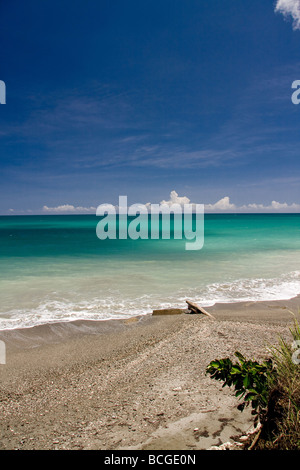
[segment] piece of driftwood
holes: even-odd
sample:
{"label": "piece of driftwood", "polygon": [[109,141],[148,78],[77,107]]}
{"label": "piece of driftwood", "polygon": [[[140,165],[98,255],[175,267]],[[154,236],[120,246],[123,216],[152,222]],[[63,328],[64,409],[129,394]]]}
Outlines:
{"label": "piece of driftwood", "polygon": [[196,304],[192,302],[187,300],[186,302],[188,305],[189,311],[190,309],[192,313],[200,314],[200,313],[210,317],[213,318],[214,318],[213,316],[204,309]]}

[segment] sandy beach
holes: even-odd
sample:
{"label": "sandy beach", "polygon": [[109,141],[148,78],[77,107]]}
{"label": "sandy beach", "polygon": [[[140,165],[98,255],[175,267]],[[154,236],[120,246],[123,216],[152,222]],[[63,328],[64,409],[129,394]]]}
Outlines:
{"label": "sandy beach", "polygon": [[158,316],[147,315],[128,319],[97,322],[83,321],[45,325],[21,330],[0,331],[0,339],[6,342],[6,365],[0,365],[0,403],[1,425],[0,449],[103,449],[201,450],[233,440],[251,429],[253,421],[249,411],[240,412],[236,408],[238,403],[231,390],[225,389],[205,375],[206,367],[212,359],[232,356],[237,349],[249,358],[262,359],[266,357],[268,344],[276,344],[280,335],[290,340],[289,328],[293,322],[292,312],[297,313],[300,305],[300,296],[291,300],[271,302],[250,302],[231,304],[219,304],[206,309],[216,318],[189,314]]}

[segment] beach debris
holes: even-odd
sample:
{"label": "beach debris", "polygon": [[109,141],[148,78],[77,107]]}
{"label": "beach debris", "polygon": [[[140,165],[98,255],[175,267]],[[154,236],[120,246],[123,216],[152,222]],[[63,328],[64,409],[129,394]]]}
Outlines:
{"label": "beach debris", "polygon": [[240,436],[237,441],[230,442],[226,442],[218,446],[212,446],[206,450],[252,450],[256,444],[262,431],[262,426],[260,422],[256,427],[254,427],[247,432],[247,434]]}
{"label": "beach debris", "polygon": [[199,306],[195,303],[188,300],[186,300],[187,305],[188,303],[188,308],[190,312],[190,313],[197,314],[203,314],[212,318],[216,318],[214,316],[209,313],[204,309],[200,306]]}
{"label": "beach debris", "polygon": [[174,308],[161,309],[153,310],[152,315],[156,316],[159,315],[170,315],[191,314],[203,314],[211,318],[215,318],[214,316],[209,313],[203,308],[195,303],[188,300],[186,300],[187,305],[188,303],[188,308],[184,309]]}
{"label": "beach debris", "polygon": [[212,446],[206,450],[236,450],[242,446],[242,444],[235,442],[227,442],[223,444],[222,444],[219,446]]}
{"label": "beach debris", "polygon": [[153,315],[176,315],[183,314],[185,310],[181,309],[174,308],[170,308],[168,309],[153,310],[152,316]]}

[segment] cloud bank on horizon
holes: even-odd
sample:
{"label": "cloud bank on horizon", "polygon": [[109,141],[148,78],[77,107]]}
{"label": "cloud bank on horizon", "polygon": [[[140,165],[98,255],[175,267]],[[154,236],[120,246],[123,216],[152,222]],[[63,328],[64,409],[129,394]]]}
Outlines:
{"label": "cloud bank on horizon", "polygon": [[277,0],[277,2],[275,8],[275,12],[281,13],[284,17],[288,18],[291,17],[293,21],[293,29],[300,29],[300,0]]}
{"label": "cloud bank on horizon", "polygon": [[[231,202],[229,197],[227,195],[214,203],[204,204],[205,212],[218,213],[300,213],[300,204],[295,203],[289,204],[285,202],[284,203],[273,201],[268,205],[253,203],[239,206]],[[55,207],[43,206],[43,213],[48,214],[95,214],[97,209],[93,206],[88,207],[76,206],[69,204],[65,204]],[[168,200],[163,200],[159,203],[171,206],[174,204],[178,204],[181,206],[188,204],[195,205],[196,203],[191,201],[187,196],[179,196],[177,192],[173,189]],[[151,208],[151,204],[149,201],[145,206],[149,209]]]}
{"label": "cloud bank on horizon", "polygon": [[[214,213],[230,212],[234,213],[239,212],[262,213],[275,212],[300,212],[300,204],[292,203],[293,204],[281,203],[276,201],[272,201],[270,205],[266,205],[253,203],[246,205],[238,206],[235,204],[230,202],[230,198],[226,196],[213,204],[204,204],[205,212],[216,212]],[[163,201],[160,203],[171,205],[175,203],[182,205],[185,204],[196,204],[191,202],[189,198],[185,197],[180,197],[174,190],[170,193],[170,197],[169,201]]]}
{"label": "cloud bank on horizon", "polygon": [[88,207],[76,206],[68,204],[64,204],[56,207],[49,207],[45,205],[43,207],[43,212],[46,213],[51,213],[62,214],[69,213],[80,214],[84,214],[95,213],[96,211],[96,207]]}

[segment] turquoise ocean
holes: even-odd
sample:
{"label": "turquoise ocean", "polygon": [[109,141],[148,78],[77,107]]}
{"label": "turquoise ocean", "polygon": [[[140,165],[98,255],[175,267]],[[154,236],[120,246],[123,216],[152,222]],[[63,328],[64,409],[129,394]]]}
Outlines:
{"label": "turquoise ocean", "polygon": [[186,308],[185,300],[189,299],[207,307],[219,302],[227,302],[288,299],[300,294],[300,214],[206,214],[204,225],[204,247],[197,251],[185,251],[185,240],[151,240],[110,240],[100,240],[96,235],[96,228],[99,218],[94,215],[24,216],[0,216],[0,329],[28,327],[41,324],[82,319],[91,320],[101,320],[123,318],[149,313],[154,309],[172,307]]}

